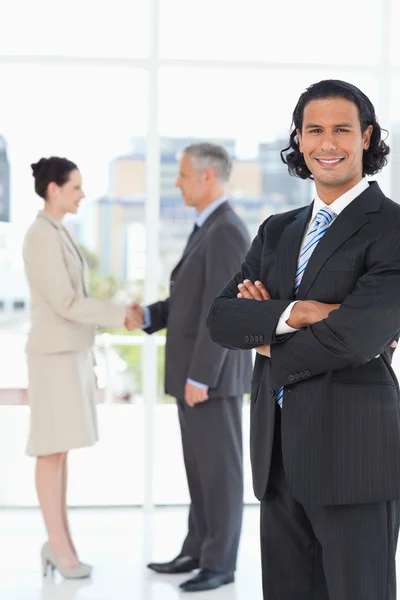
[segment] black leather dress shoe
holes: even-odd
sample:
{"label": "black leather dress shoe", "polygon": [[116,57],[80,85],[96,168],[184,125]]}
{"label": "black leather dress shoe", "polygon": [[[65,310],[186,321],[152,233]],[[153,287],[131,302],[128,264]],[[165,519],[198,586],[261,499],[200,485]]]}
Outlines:
{"label": "black leather dress shoe", "polygon": [[181,584],[180,587],[183,591],[192,592],[206,591],[218,588],[220,586],[234,582],[234,573],[227,573],[217,572],[203,567],[193,578],[186,581]]}
{"label": "black leather dress shoe", "polygon": [[191,572],[199,567],[199,560],[188,556],[179,556],[169,562],[163,563],[153,563],[147,564],[148,568],[158,573],[167,574],[175,574]]}

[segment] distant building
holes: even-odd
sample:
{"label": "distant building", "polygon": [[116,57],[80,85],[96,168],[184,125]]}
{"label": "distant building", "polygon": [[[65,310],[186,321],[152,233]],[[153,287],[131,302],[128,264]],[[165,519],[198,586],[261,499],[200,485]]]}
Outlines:
{"label": "distant building", "polygon": [[10,167],[7,154],[7,145],[4,137],[0,135],[0,222],[10,222]]}
{"label": "distant building", "polygon": [[391,139],[390,140],[391,152],[389,157],[390,161],[391,173],[391,197],[395,202],[400,203],[400,122],[393,123]]}
{"label": "distant building", "polygon": [[[104,274],[112,273],[121,280],[143,280],[145,272],[145,232],[144,227],[146,192],[146,144],[142,137],[133,142],[133,152],[115,159],[110,165],[109,193],[92,204],[90,221],[95,224],[92,248],[99,258],[100,268]],[[246,223],[251,236],[255,235],[260,223],[272,214],[307,204],[311,198],[311,183],[288,176],[287,168],[280,160],[279,152],[285,143],[279,140],[268,144],[260,144],[258,156],[251,160],[238,158],[236,151],[236,141],[232,139],[211,140],[224,146],[232,156],[233,166],[229,194],[233,207]],[[163,286],[167,286],[170,272],[179,257],[193,224],[195,215],[194,210],[185,206],[179,190],[175,187],[179,165],[179,155],[186,146],[199,140],[188,138],[162,138],[160,161],[160,229],[153,234],[159,236],[160,250],[160,278]],[[84,237],[82,230],[80,238]]]}

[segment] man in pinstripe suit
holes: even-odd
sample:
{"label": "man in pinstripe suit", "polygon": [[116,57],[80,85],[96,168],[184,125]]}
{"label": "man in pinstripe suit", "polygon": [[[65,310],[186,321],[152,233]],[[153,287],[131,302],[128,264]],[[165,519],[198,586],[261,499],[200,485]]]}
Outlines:
{"label": "man in pinstripe suit", "polygon": [[400,206],[385,197],[376,182],[368,183],[364,176],[376,174],[386,163],[389,149],[382,139],[372,102],[357,88],[343,81],[328,80],[312,85],[301,95],[293,115],[293,128],[288,146],[281,154],[292,175],[315,179],[316,195],[311,206],[271,217],[262,224],[242,267],[211,306],[207,323],[212,340],[225,347],[258,350],[252,381],[251,425],[251,454],[255,495],[261,500],[261,540],[264,598],[270,600],[393,600],[396,596],[395,556],[400,520],[400,417],[399,386],[391,365],[393,347],[400,330]]}

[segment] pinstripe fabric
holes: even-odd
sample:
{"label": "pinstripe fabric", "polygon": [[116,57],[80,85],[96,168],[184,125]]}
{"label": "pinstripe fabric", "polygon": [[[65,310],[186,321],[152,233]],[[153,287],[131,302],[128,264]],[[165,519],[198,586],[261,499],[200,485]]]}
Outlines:
{"label": "pinstripe fabric", "polygon": [[[400,335],[400,206],[385,197],[376,183],[371,183],[332,223],[307,264],[296,298],[342,305],[325,320],[277,340],[275,332],[279,318],[294,297],[294,285],[301,245],[311,217],[310,208],[273,216],[262,225],[241,270],[226,286],[210,309],[208,323],[211,339],[227,347],[240,349],[273,343],[271,359],[257,355],[252,384],[250,446],[254,491],[261,504],[263,569],[265,598],[269,600],[309,600],[394,600],[396,596],[394,560],[399,527],[400,471],[400,399],[398,382],[391,366],[392,354],[390,343]],[[263,302],[237,299],[237,285],[245,279],[262,281],[274,300]],[[277,474],[274,431],[277,415],[280,420],[282,460]],[[281,412],[276,402],[276,389],[285,385],[285,404]]]}
{"label": "pinstripe fabric", "polygon": [[281,412],[277,406],[274,441],[274,446],[270,480],[267,492],[261,503],[261,543],[264,599],[269,600],[297,600],[301,599],[336,600],[396,600],[396,581],[395,558],[400,512],[400,501],[337,506],[302,505],[294,497],[288,484],[283,465],[281,445]]}
{"label": "pinstripe fabric", "polygon": [[[304,273],[297,299],[341,304],[340,310],[333,311],[328,319],[291,335],[277,339],[275,333],[279,317],[293,300],[294,283],[299,253],[312,212],[312,206],[271,217],[261,226],[241,270],[226,286],[209,310],[208,327],[212,340],[229,348],[246,349],[262,344],[272,344],[272,360],[257,354],[252,381],[250,445],[254,492],[259,501],[263,498],[268,484],[276,402],[276,390],[285,385],[286,406],[282,412],[282,441],[286,476],[293,495],[304,504],[336,505],[381,502],[400,498],[400,400],[398,384],[391,365],[393,351],[388,346],[400,333],[400,206],[385,197],[375,182],[357,198],[334,220],[315,250]],[[263,281],[273,300],[266,302],[237,299],[237,285],[245,279]]]}
{"label": "pinstripe fabric", "polygon": [[[327,207],[318,211],[314,223],[306,235],[303,245],[300,251],[295,279],[294,290],[295,297],[297,295],[305,270],[313,252],[333,221],[336,217],[335,213]],[[279,406],[282,407],[284,390],[282,385],[277,391],[276,396],[276,400]]]}

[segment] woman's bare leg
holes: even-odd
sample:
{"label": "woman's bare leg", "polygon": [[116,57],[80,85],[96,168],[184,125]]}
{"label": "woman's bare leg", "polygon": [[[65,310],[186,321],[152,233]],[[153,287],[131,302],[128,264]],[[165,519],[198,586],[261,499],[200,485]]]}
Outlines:
{"label": "woman's bare leg", "polygon": [[48,535],[49,543],[52,549],[62,563],[69,568],[75,567],[79,564],[75,553],[71,548],[69,539],[68,530],[65,526],[62,507],[63,505],[64,489],[63,472],[66,460],[65,452],[46,456],[38,457],[36,468],[36,487],[39,501]]}

